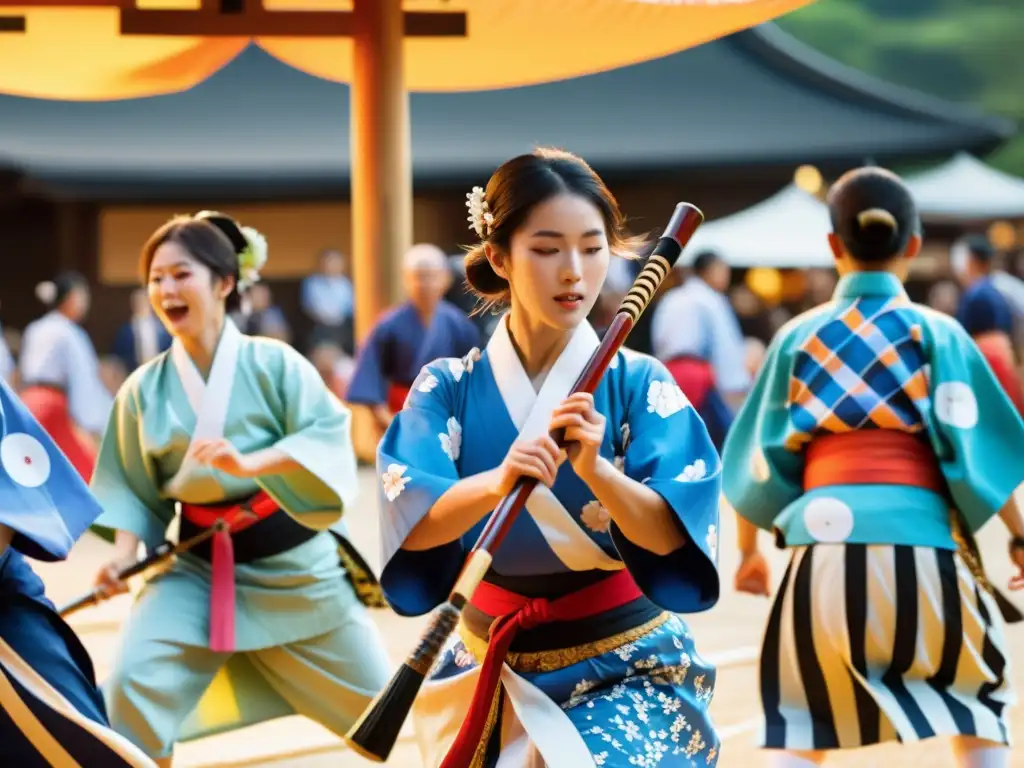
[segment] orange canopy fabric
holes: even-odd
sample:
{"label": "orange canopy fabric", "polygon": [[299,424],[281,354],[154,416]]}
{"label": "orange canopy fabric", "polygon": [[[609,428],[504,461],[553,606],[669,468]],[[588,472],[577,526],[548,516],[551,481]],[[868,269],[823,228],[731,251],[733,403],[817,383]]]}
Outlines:
{"label": "orange canopy fabric", "polygon": [[[632,64],[673,53],[773,19],[814,0],[405,0],[405,10],[466,11],[469,31],[466,37],[410,38],[406,41],[405,78],[411,91],[460,91],[505,88],[569,78]],[[0,93],[63,100],[110,100],[171,93],[189,88],[218,70],[252,41],[247,38],[213,37],[121,36],[117,8],[0,8],[4,15],[24,15],[26,32],[0,34]],[[341,83],[352,80],[352,43],[350,39],[260,37],[255,42],[287,64],[314,75]],[[347,0],[264,0],[269,10],[352,10]],[[138,0],[138,8],[196,8],[197,0]],[[614,108],[613,104],[596,103],[595,110]],[[685,95],[685,82],[673,96]]]}
{"label": "orange canopy fabric", "polygon": [[245,38],[215,38],[120,36],[119,10],[112,8],[90,9],[54,8],[40,9],[2,7],[3,15],[25,15],[26,33],[0,33],[0,93],[60,100],[111,100],[170,93],[184,90],[207,78],[227,63],[251,42]]}
{"label": "orange canopy fabric", "polygon": [[[448,2],[406,2],[406,9],[466,10],[469,35],[463,38],[408,38],[405,49],[405,76],[408,89],[419,92],[487,90],[520,86],[570,78],[629,65],[671,54],[770,20],[813,2],[809,0],[452,0]],[[349,82],[352,76],[352,42],[346,39],[314,40],[259,38],[258,43],[277,58],[301,70],[330,80]],[[283,8],[309,7],[310,0],[268,0],[268,7]],[[595,104],[597,110],[615,105]]]}

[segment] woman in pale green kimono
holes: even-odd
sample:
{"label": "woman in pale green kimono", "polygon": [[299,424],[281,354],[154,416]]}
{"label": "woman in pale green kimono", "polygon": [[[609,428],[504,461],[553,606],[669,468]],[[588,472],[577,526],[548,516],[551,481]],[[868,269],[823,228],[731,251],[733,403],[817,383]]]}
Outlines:
{"label": "woman in pale green kimono", "polygon": [[240,305],[239,287],[257,278],[267,245],[259,234],[218,213],[176,218],[159,228],[142,250],[142,265],[154,309],[175,338],[171,349],[135,371],[119,391],[91,485],[105,512],[97,523],[116,530],[117,557],[98,576],[107,590],[124,590],[114,574],[134,559],[140,542],[150,549],[159,544],[179,508],[180,541],[220,521],[231,527],[178,557],[171,568],[147,582],[129,616],[115,669],[104,687],[111,725],[167,767],[176,742],[298,712],[343,735],[388,677],[389,666],[380,637],[340,565],[337,540],[328,530],[356,498],[357,482],[348,411],[328,391],[312,365],[289,346],[273,340],[243,336],[226,315]]}

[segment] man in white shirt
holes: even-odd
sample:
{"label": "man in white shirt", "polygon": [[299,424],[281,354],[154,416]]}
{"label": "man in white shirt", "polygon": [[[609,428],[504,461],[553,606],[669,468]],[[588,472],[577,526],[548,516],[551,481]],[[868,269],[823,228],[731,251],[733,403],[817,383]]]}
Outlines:
{"label": "man in white shirt", "polygon": [[751,382],[746,363],[746,348],[737,318],[725,294],[730,282],[731,269],[715,252],[702,252],[694,261],[691,275],[680,287],[669,290],[656,305],[652,322],[652,347],[654,356],[664,362],[685,394],[703,418],[716,445],[720,448],[733,415],[743,401]]}

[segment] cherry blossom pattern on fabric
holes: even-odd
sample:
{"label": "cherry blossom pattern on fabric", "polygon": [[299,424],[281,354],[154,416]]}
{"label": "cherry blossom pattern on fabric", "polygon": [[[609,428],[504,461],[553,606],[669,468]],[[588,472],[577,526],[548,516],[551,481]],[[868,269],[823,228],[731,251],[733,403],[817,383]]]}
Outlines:
{"label": "cherry blossom pattern on fabric", "polygon": [[647,397],[647,412],[654,412],[664,419],[673,415],[689,405],[689,401],[678,385],[673,382],[660,380],[650,381]]}
{"label": "cherry blossom pattern on fabric", "polygon": [[388,465],[387,471],[381,476],[382,484],[385,495],[389,502],[393,502],[404,490],[411,478],[405,475],[408,466],[394,463]]}
{"label": "cherry blossom pattern on fabric", "polygon": [[456,383],[460,381],[464,373],[472,373],[475,362],[479,361],[481,354],[479,348],[474,348],[463,358],[453,358],[448,360],[448,367]]}
{"label": "cherry blossom pattern on fabric", "polygon": [[424,393],[429,393],[438,385],[439,381],[433,373],[427,372],[421,379],[415,387],[417,391]]}
{"label": "cherry blossom pattern on fabric", "polygon": [[606,508],[601,505],[598,501],[592,500],[583,507],[581,511],[581,520],[589,529],[595,532],[602,533],[607,532],[610,526],[611,518],[610,514]]}
{"label": "cherry blossom pattern on fabric", "polygon": [[445,453],[453,462],[458,460],[460,454],[462,437],[462,427],[454,417],[450,417],[447,421],[447,432],[438,434],[438,436],[442,449]]}
{"label": "cherry blossom pattern on fabric", "polygon": [[684,469],[675,479],[680,482],[691,482],[702,479],[707,476],[707,467],[706,462],[702,459],[697,459],[695,462],[685,467]]}

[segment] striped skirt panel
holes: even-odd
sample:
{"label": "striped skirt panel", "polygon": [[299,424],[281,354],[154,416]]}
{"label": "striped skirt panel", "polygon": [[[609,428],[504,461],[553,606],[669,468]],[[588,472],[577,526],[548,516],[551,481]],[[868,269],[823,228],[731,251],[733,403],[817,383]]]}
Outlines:
{"label": "striped skirt panel", "polygon": [[847,544],[796,548],[770,614],[762,651],[760,677],[764,722],[761,745],[769,749],[818,750],[854,748],[889,741],[912,742],[936,736],[969,735],[1009,745],[1007,708],[1016,701],[1011,688],[1004,626],[994,599],[976,583],[965,563],[952,551],[903,546]]}

